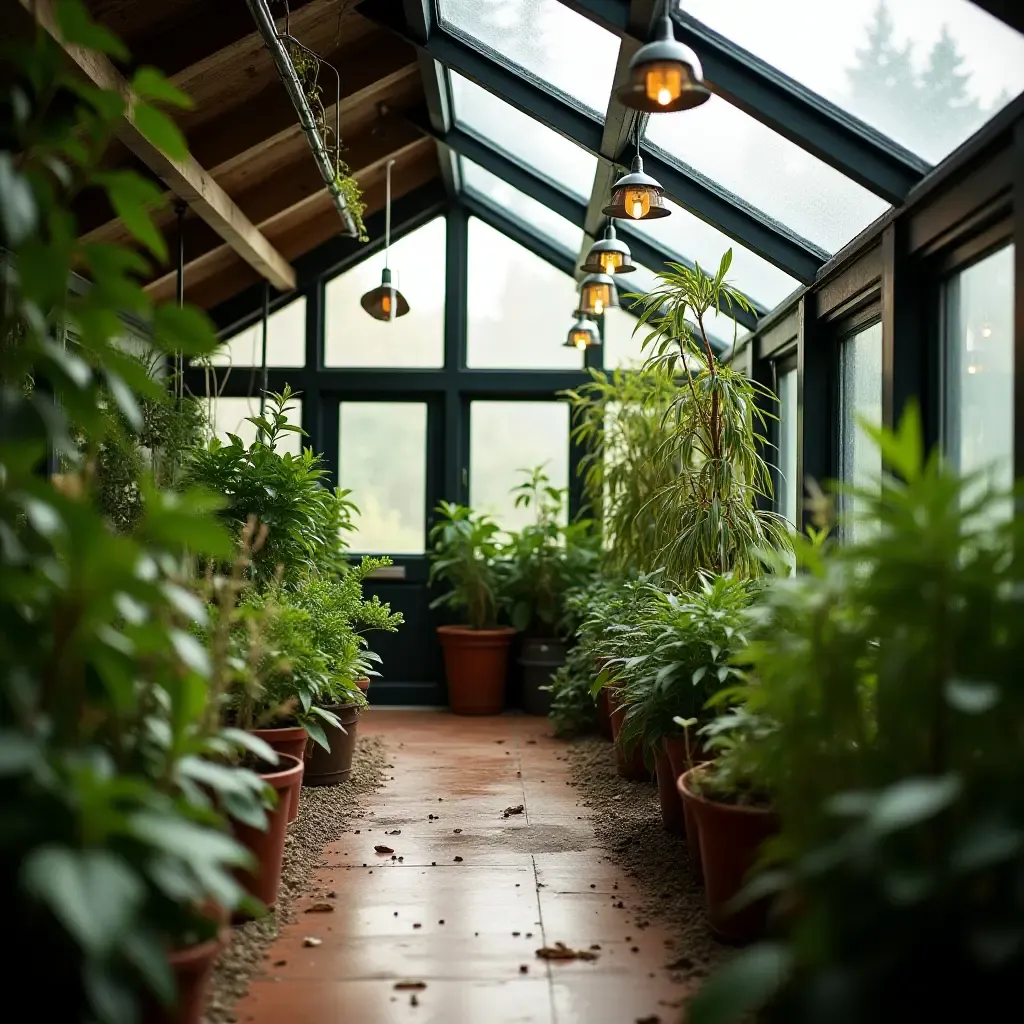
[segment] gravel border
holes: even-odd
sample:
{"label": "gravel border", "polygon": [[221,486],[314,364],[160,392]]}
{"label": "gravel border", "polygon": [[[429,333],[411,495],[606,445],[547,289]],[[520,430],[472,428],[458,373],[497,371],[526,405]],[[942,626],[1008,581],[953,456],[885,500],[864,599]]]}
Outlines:
{"label": "gravel border", "polygon": [[685,839],[664,832],[657,789],[653,784],[630,782],[617,775],[614,748],[607,740],[595,736],[571,740],[568,750],[573,781],[585,805],[594,811],[594,833],[612,861],[621,867],[640,885],[639,901],[633,908],[642,917],[662,920],[676,935],[671,964],[675,980],[697,986],[714,968],[734,951],[715,940],[706,921],[704,888],[694,877],[690,867],[690,855]]}
{"label": "gravel border", "polygon": [[251,979],[261,969],[266,951],[278,934],[278,921],[290,922],[296,919],[291,905],[296,898],[311,889],[314,871],[321,863],[324,847],[339,838],[354,820],[367,815],[366,798],[382,788],[389,757],[382,737],[358,737],[350,781],[338,787],[303,787],[298,818],[289,828],[286,840],[282,877],[276,909],[264,917],[232,928],[229,943],[217,961],[211,981],[204,1020],[208,1024],[233,1024],[237,1019],[233,1007],[246,992]]}

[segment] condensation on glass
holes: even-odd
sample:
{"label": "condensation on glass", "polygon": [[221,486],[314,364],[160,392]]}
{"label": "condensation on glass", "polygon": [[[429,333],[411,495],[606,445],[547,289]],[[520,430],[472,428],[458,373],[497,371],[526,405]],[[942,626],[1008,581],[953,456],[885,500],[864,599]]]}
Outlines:
{"label": "condensation on glass", "polygon": [[597,166],[597,158],[537,120],[455,72],[449,71],[456,124],[502,151],[523,167],[566,189],[581,199],[589,199]]}
{"label": "condensation on glass", "polygon": [[506,65],[524,72],[551,91],[561,95],[583,109],[603,117],[610,97],[619,47],[618,38],[557,0],[437,0],[437,9],[442,27],[490,51]]}
{"label": "condensation on glass", "polygon": [[[212,434],[229,444],[228,433],[237,435],[247,447],[256,440],[258,429],[247,417],[260,416],[260,398],[255,397],[224,397],[202,400],[210,422]],[[279,435],[274,449],[281,453],[300,454],[306,440],[302,435],[292,431],[286,431]],[[302,415],[302,399],[291,399],[286,422],[301,427]]]}
{"label": "condensation on glass", "polygon": [[778,430],[778,450],[777,454],[779,475],[776,508],[792,525],[797,526],[797,513],[800,484],[798,477],[798,405],[797,370],[795,367],[780,374],[778,380],[779,417]]}
{"label": "condensation on glass", "polygon": [[[879,322],[844,338],[840,347],[839,405],[840,409],[839,425],[840,477],[843,483],[866,488],[877,485],[881,478],[882,462],[878,447],[864,432],[858,421],[863,420],[878,426],[882,418],[882,327]],[[839,501],[844,520],[844,536],[854,539],[864,536],[872,527],[858,518],[863,504],[862,499],[844,497]]]}
{"label": "condensation on glass", "polygon": [[945,451],[953,466],[963,474],[984,470],[994,486],[1008,488],[1013,484],[1014,394],[1014,249],[1011,244],[957,274],[946,283],[944,291],[946,332],[944,373],[943,438]]}
{"label": "condensation on glass", "polygon": [[[304,367],[305,361],[306,302],[304,297],[299,297],[271,314],[267,320],[267,367]],[[255,324],[225,340],[209,358],[215,367],[260,367],[262,363],[262,348],[263,326],[261,317]]]}
{"label": "condensation on glass", "polygon": [[840,3],[817,0],[677,0],[678,8],[930,163],[939,162],[1024,89],[1024,36],[968,0],[844,0]]}
{"label": "condensation on glass", "polygon": [[349,491],[360,512],[356,520],[357,530],[347,535],[350,549],[359,553],[402,555],[422,554],[425,550],[427,420],[426,403],[355,401],[339,403],[339,485]]}
{"label": "condensation on glass", "polygon": [[325,289],[325,365],[335,367],[440,368],[444,361],[444,324],[446,273],[446,219],[438,217],[401,238],[391,245],[389,263],[395,284],[409,302],[409,313],[392,321],[379,321],[368,315],[360,306],[360,296],[380,285],[385,259],[383,251],[379,251],[327,283]]}
{"label": "condensation on glass", "polygon": [[576,307],[577,293],[574,279],[476,218],[471,218],[468,225],[467,365],[471,368],[512,369],[581,369],[583,358],[581,352],[563,346]]}
{"label": "condensation on glass", "polygon": [[528,478],[525,471],[542,464],[552,486],[562,489],[569,486],[569,443],[570,411],[567,403],[560,401],[478,401],[470,404],[470,442],[469,497],[472,508],[492,515],[503,529],[518,529],[534,519],[534,510],[516,506],[512,489]]}

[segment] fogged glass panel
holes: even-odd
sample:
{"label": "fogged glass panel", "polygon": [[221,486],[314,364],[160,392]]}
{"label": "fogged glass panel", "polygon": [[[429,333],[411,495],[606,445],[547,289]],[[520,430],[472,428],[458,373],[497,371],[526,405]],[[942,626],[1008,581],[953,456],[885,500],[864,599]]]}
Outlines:
{"label": "fogged glass panel", "polygon": [[[858,424],[860,418],[878,426],[882,418],[882,324],[874,324],[843,340],[840,349],[840,476],[843,483],[864,487],[875,486],[880,478],[882,463],[879,449]],[[872,527],[857,520],[862,500],[845,497],[839,503],[843,514],[852,518],[844,527],[844,535],[856,539]]]}
{"label": "fogged glass panel", "polygon": [[622,309],[611,308],[604,313],[603,363],[605,369],[628,368],[638,368],[643,365],[647,352],[642,351],[642,342],[648,331],[647,327],[633,333],[638,322],[637,318]]}
{"label": "fogged glass panel", "polygon": [[1024,36],[968,0],[845,0],[838,2],[806,0],[676,0],[680,9],[930,162],[939,162],[1024,89]]}
{"label": "fogged glass panel", "polygon": [[797,508],[800,483],[797,475],[798,455],[798,438],[797,369],[793,368],[779,375],[778,384],[779,411],[777,464],[779,469],[778,492],[776,496],[776,508],[792,525],[797,526]]}
{"label": "fogged glass panel", "polygon": [[325,290],[325,365],[337,367],[436,368],[443,366],[446,269],[446,220],[440,216],[393,243],[388,261],[394,284],[408,301],[410,309],[405,316],[387,322],[374,319],[360,305],[361,295],[380,286],[386,258],[381,250],[327,283]]}
{"label": "fogged glass panel", "polygon": [[709,101],[692,110],[651,117],[644,138],[665,153],[832,254],[888,209],[889,204],[718,96],[713,94]]}
{"label": "fogged glass panel", "polygon": [[557,0],[437,0],[437,10],[443,27],[489,49],[505,64],[521,70],[551,91],[559,93],[579,106],[603,117],[610,96],[619,46],[615,36]]}
{"label": "fogged glass panel", "polygon": [[946,372],[943,433],[946,453],[955,467],[965,474],[987,469],[995,486],[1008,487],[1013,483],[1014,371],[1013,347],[1014,247],[1009,245],[952,278],[946,285]]}
{"label": "fogged glass panel", "polygon": [[[222,397],[206,402],[212,432],[226,443],[230,443],[228,433],[237,435],[247,447],[256,440],[258,428],[246,418],[260,415],[260,397]],[[303,447],[309,446],[309,439],[290,430],[280,434],[275,444],[275,450],[282,453],[300,454]],[[301,426],[302,414],[302,399],[292,399],[287,410],[287,422],[296,426]]]}
{"label": "fogged glass panel", "polygon": [[[274,312],[267,318],[267,366],[272,367],[301,367],[305,365],[306,299],[301,297]],[[209,358],[214,366],[250,367],[260,367],[262,363],[262,348],[263,326],[261,318],[257,323],[226,340]]]}
{"label": "fogged glass panel", "polygon": [[341,402],[339,414],[339,485],[352,491],[350,496],[361,512],[356,520],[357,530],[349,535],[349,547],[356,552],[393,555],[422,554],[425,549],[427,418],[427,404],[412,402]]}
{"label": "fogged glass panel", "polygon": [[569,405],[559,401],[472,401],[470,408],[470,460],[469,481],[470,503],[474,509],[491,514],[504,529],[518,529],[535,518],[533,509],[515,508],[515,497],[510,490],[527,479],[524,471],[543,464],[552,486],[567,489],[569,482]]}
{"label": "fogged glass panel", "polygon": [[583,356],[579,351],[563,347],[577,306],[576,283],[574,279],[476,218],[471,218],[468,225],[468,314],[467,365],[472,368],[542,368],[581,369]]}
{"label": "fogged glass panel", "polygon": [[546,178],[585,200],[589,199],[597,166],[597,158],[527,114],[455,72],[449,71],[457,124],[503,151],[525,168]]}

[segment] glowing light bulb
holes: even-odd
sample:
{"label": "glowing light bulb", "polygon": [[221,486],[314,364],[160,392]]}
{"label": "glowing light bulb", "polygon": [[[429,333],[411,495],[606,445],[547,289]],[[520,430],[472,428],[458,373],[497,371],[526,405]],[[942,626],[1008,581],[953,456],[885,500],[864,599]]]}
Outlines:
{"label": "glowing light bulb", "polygon": [[970,365],[966,368],[969,374],[973,375],[977,373],[977,366],[973,365]]}
{"label": "glowing light bulb", "polygon": [[604,273],[612,274],[622,265],[622,254],[617,252],[602,252],[599,256],[599,262]]}
{"label": "glowing light bulb", "polygon": [[596,315],[602,315],[604,307],[604,301],[600,298],[596,298],[593,305],[593,310]]}
{"label": "glowing light bulb", "polygon": [[650,211],[650,194],[647,189],[628,189],[624,197],[624,204],[627,214],[634,219],[642,219]]}
{"label": "glowing light bulb", "polygon": [[587,343],[586,336],[581,333],[576,336],[575,342],[575,346],[577,350],[583,350],[587,347]]}
{"label": "glowing light bulb", "polygon": [[992,333],[992,328],[989,326],[985,326],[982,330],[982,336],[986,338],[991,337]]}
{"label": "glowing light bulb", "polygon": [[634,200],[631,210],[631,216],[635,219],[641,219],[643,215],[643,210],[642,203],[638,200]]}
{"label": "glowing light bulb", "polygon": [[390,314],[392,305],[391,295],[386,292],[382,297],[382,311],[386,314]]}
{"label": "glowing light bulb", "polygon": [[645,91],[648,98],[662,107],[667,106],[678,98],[682,91],[682,69],[677,65],[655,65],[647,69],[645,76]]}

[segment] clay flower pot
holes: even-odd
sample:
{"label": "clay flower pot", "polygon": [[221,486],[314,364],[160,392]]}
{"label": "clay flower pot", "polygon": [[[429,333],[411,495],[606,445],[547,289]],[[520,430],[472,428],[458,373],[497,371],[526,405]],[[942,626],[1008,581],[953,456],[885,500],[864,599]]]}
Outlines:
{"label": "clay flower pot", "polygon": [[358,687],[364,694],[367,693],[370,686],[371,681],[368,677],[356,680],[356,684]]}
{"label": "clay flower pot", "polygon": [[642,745],[638,744],[627,754],[620,740],[620,731],[625,715],[625,708],[620,706],[616,693],[618,684],[610,684],[607,689],[611,724],[618,774],[622,777],[632,781],[650,782],[651,776],[644,763]]}
{"label": "clay flower pot", "polygon": [[714,933],[722,941],[739,944],[751,941],[763,931],[768,905],[763,900],[734,910],[727,906],[741,889],[764,841],[778,831],[777,817],[770,809],[722,802],[710,799],[697,792],[693,784],[694,775],[702,771],[699,767],[686,772],[679,780],[679,789],[684,800],[690,803],[696,820],[706,891],[709,922]]}
{"label": "clay flower pot", "polygon": [[655,749],[656,774],[660,806],[664,830],[672,835],[684,835],[685,831],[683,803],[676,784],[677,779],[668,755],[663,744]]}
{"label": "clay flower pot", "polygon": [[339,719],[343,729],[324,722],[324,730],[330,745],[329,752],[310,738],[305,751],[305,786],[334,786],[345,782],[350,778],[356,742],[356,734],[360,711],[358,706],[351,704],[338,704],[324,707]]}
{"label": "clay flower pot", "polygon": [[232,822],[235,838],[252,853],[258,863],[255,873],[245,870],[239,871],[239,881],[250,894],[269,908],[275,906],[281,876],[284,848],[292,789],[301,782],[303,771],[303,760],[288,754],[280,754],[280,764],[258,774],[278,792],[277,806],[267,812],[267,829],[261,830],[236,821]]}
{"label": "clay flower pot", "polygon": [[[699,881],[703,879],[697,824],[693,809],[692,802],[687,800],[679,783],[682,775],[689,770],[690,764],[687,759],[686,742],[684,736],[666,736],[663,741],[665,752],[670,762],[677,792],[682,808],[685,834],[689,849],[692,870]],[[694,766],[705,763],[702,752],[698,747],[698,752],[691,751],[691,757],[695,757]]]}
{"label": "clay flower pot", "polygon": [[207,990],[215,962],[225,944],[225,933],[207,941],[171,952],[168,958],[177,991],[177,1002],[172,1006],[164,1007],[151,997],[145,997],[142,1013],[143,1024],[202,1024]]}
{"label": "clay flower pot", "polygon": [[516,631],[510,627],[500,627],[495,629],[475,630],[465,626],[440,626],[437,631],[442,644],[448,688],[449,706],[453,713],[467,715],[498,715],[504,710],[505,690],[509,657],[509,646]]}
{"label": "clay flower pot", "polygon": [[[286,754],[302,760],[309,736],[303,727],[281,727],[250,730],[252,734],[260,738],[280,754]],[[301,773],[290,794],[290,806],[287,820],[290,825],[297,817],[301,792],[302,777]]]}

